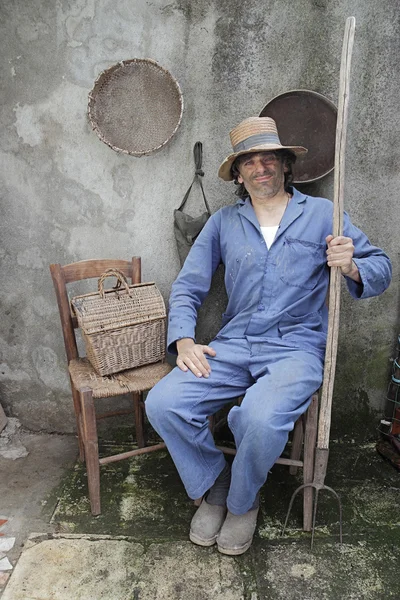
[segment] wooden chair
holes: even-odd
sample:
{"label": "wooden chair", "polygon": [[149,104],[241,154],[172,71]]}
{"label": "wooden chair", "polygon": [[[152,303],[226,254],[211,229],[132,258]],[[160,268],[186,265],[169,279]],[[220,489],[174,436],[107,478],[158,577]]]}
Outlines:
{"label": "wooden chair", "polygon": [[[286,458],[282,457],[278,458],[275,464],[279,464],[289,466],[290,474],[296,475],[298,468],[303,468],[303,483],[312,483],[314,475],[314,462],[317,433],[318,415],[318,391],[313,396],[309,407],[305,414],[298,419],[293,430],[290,458]],[[304,489],[303,494],[303,527],[304,531],[311,531],[312,527],[313,497],[313,488],[309,487]],[[226,454],[232,455],[236,455],[236,449],[223,446],[216,446]],[[220,427],[220,423],[215,423],[215,415],[209,418],[210,424],[210,428],[213,432]],[[200,504],[201,499],[195,503]]]}
{"label": "wooden chair", "polygon": [[[85,460],[87,471],[89,495],[92,515],[97,515],[101,513],[100,498],[100,466],[109,463],[165,448],[164,442],[146,447],[144,431],[144,411],[143,392],[150,389],[172,369],[166,362],[160,362],[124,371],[111,376],[102,377],[97,374],[87,359],[79,356],[75,332],[78,325],[76,319],[71,313],[67,284],[89,278],[99,278],[108,268],[118,268],[133,284],[141,283],[141,257],[133,257],[131,261],[117,260],[87,260],[62,266],[58,264],[50,264],[50,270],[57,298],[68,364],[74,408],[76,417],[80,460]],[[138,449],[110,456],[99,458],[97,424],[95,420],[133,412],[135,423]],[[110,411],[96,415],[94,399],[112,397],[122,394],[131,394],[133,402],[133,409],[129,410]]]}

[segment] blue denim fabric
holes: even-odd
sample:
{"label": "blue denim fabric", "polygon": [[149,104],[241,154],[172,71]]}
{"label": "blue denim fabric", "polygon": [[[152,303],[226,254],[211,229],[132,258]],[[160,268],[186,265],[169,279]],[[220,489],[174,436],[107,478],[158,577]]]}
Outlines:
{"label": "blue denim fabric", "polygon": [[[220,262],[224,263],[228,302],[221,329],[211,346],[218,352],[215,358],[206,356],[213,370],[209,378],[197,378],[190,371],[185,373],[176,368],[153,388],[146,401],[146,410],[151,423],[165,441],[190,497],[198,498],[210,488],[225,464],[223,455],[216,448],[208,427],[207,416],[213,414],[233,397],[245,394],[241,407],[232,408],[228,419],[238,450],[232,468],[232,481],[228,498],[228,509],[235,514],[242,514],[252,506],[256,493],[266,479],[269,470],[281,453],[296,419],[307,409],[311,395],[321,384],[327,329],[326,299],[329,279],[329,269],[326,264],[326,236],[332,233],[333,204],[328,200],[306,196],[293,188],[293,196],[286,210],[273,243],[268,251],[251,203],[248,199],[223,208],[210,218],[192,248],[179,275],[172,288],[169,311],[168,349],[176,354],[176,340],[187,337],[195,339],[197,311],[208,292],[213,274]],[[348,288],[353,298],[365,298],[380,294],[388,287],[391,277],[391,265],[386,253],[373,245],[345,214],[344,235],[352,238],[355,247],[354,258],[361,276],[361,285],[346,278]]]}
{"label": "blue denim fabric", "polygon": [[[329,268],[326,264],[326,236],[332,233],[333,205],[330,200],[303,195],[293,187],[293,196],[282,219],[274,242],[268,250],[251,203],[248,199],[238,201],[235,205],[223,207],[210,218],[194,244],[178,277],[172,287],[169,308],[168,349],[176,354],[176,341],[184,337],[195,338],[197,311],[208,292],[213,274],[221,260],[225,266],[225,284],[229,300],[218,338],[246,338],[250,341],[279,339],[281,344],[324,353],[327,329],[327,308],[325,303],[329,279]],[[370,244],[365,234],[352,224],[346,213],[344,219],[344,235],[352,238],[355,247],[354,258],[360,273],[362,285],[346,278],[349,291],[354,298],[365,298],[381,294],[388,286],[391,279],[391,266],[389,258],[382,250]]]}
{"label": "blue denim fabric", "polygon": [[198,378],[191,372],[183,372],[177,367],[150,391],[145,404],[149,421],[165,442],[172,457],[189,496],[194,499],[202,496],[212,485],[224,466],[225,460],[222,453],[216,447],[208,426],[207,416],[213,414],[237,396],[245,394],[240,407],[235,406],[229,411],[228,422],[235,439],[237,453],[232,466],[232,479],[227,501],[228,509],[234,514],[243,514],[251,508],[258,491],[266,480],[268,472],[282,452],[296,420],[308,407],[311,395],[318,389],[322,381],[323,359],[318,354],[280,345],[277,341],[270,343],[261,342],[251,343],[244,339],[222,340],[218,339],[210,344],[216,351],[216,357],[207,357],[212,370],[209,378]]}

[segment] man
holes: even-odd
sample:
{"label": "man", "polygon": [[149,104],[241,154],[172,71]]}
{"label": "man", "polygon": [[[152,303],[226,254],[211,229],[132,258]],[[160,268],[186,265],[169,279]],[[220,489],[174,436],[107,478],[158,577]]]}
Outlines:
{"label": "man", "polygon": [[[378,295],[388,287],[391,276],[391,263],[383,251],[371,245],[367,238],[345,215],[343,236],[332,238],[333,204],[328,200],[304,195],[291,186],[293,162],[306,148],[281,146],[274,120],[268,118],[251,117],[240,124],[230,133],[233,151],[221,165],[218,175],[225,181],[236,180],[241,198],[235,205],[223,207],[211,217],[194,244],[172,289],[170,301],[168,349],[177,355],[177,367],[152,389],[145,403],[149,421],[164,439],[190,498],[205,497],[191,522],[190,539],[196,544],[207,546],[217,543],[219,552],[230,555],[242,554],[251,546],[258,510],[258,493],[270,469],[282,452],[296,420],[307,409],[312,395],[322,382],[327,326],[326,300],[330,266],[340,267],[352,297],[363,298]],[[195,343],[195,328],[198,309],[209,290],[212,276],[221,260],[224,264],[228,303],[221,330],[209,346]],[[229,412],[228,423],[234,435],[237,452],[231,468],[215,445],[208,427],[207,416],[213,414],[234,397],[244,395],[241,406],[234,406]]]}

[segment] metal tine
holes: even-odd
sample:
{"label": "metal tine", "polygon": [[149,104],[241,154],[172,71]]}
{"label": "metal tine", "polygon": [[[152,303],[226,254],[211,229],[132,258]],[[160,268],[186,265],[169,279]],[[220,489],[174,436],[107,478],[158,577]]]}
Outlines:
{"label": "metal tine", "polygon": [[327,485],[313,482],[303,484],[296,489],[292,495],[290,502],[281,536],[282,538],[285,534],[291,511],[293,506],[294,500],[298,493],[308,487],[312,487],[316,490],[314,499],[313,510],[311,545],[311,550],[313,550],[314,539],[316,519],[319,491],[322,490],[326,490],[332,493],[338,502],[339,510],[339,543],[343,544],[342,529],[342,505],[341,500],[336,491]]}

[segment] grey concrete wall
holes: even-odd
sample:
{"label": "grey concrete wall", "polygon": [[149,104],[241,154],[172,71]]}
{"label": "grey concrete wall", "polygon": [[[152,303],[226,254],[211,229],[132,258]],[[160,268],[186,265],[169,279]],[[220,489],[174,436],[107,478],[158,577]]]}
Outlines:
{"label": "grey concrete wall", "polygon": [[[54,262],[67,263],[92,257],[143,257],[143,279],[156,281],[166,298],[179,267],[173,235],[172,214],[192,178],[192,145],[197,139],[204,143],[205,188],[213,211],[234,200],[232,186],[217,179],[217,167],[230,150],[228,131],[245,117],[258,114],[271,97],[294,88],[313,89],[337,102],[341,46],[346,16],[356,15],[357,27],[353,60],[346,182],[346,208],[373,242],[384,247],[393,260],[395,273],[392,287],[382,298],[356,302],[344,295],[334,421],[338,435],[375,427],[374,415],[383,409],[392,352],[398,331],[399,146],[400,28],[397,1],[283,0],[176,0],[58,0],[3,0],[1,7],[2,84],[1,95],[1,155],[2,198],[1,241],[2,275],[1,364],[2,400],[8,413],[19,417],[26,427],[70,432],[74,425],[62,338],[48,264]],[[173,140],[159,153],[139,159],[115,153],[94,135],[86,117],[87,96],[99,72],[121,59],[150,56],[172,72],[180,83],[186,101],[182,124]],[[218,283],[203,313],[199,335],[204,339],[217,329],[224,296]],[[333,197],[333,176],[307,187],[306,192]],[[195,213],[197,204],[193,198],[188,209]]]}

